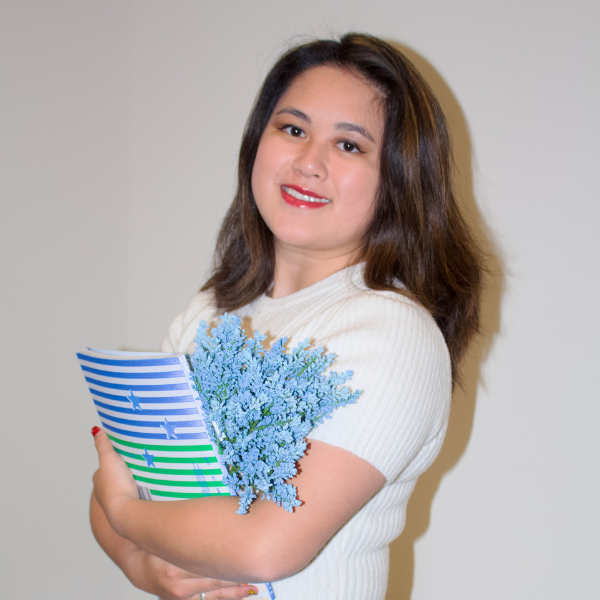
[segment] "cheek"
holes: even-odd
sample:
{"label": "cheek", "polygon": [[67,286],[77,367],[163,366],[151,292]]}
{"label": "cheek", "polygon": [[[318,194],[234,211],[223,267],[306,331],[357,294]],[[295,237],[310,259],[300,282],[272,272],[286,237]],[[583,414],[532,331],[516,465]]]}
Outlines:
{"label": "cheek", "polygon": [[273,151],[272,144],[261,141],[254,162],[251,179],[251,187],[253,196],[258,210],[268,227],[272,230],[275,225],[277,210],[276,187],[273,183],[275,179],[275,175],[277,168],[277,153]]}
{"label": "cheek", "polygon": [[251,180],[252,190],[256,201],[259,202],[270,187],[278,168],[278,159],[280,155],[274,143],[263,137],[260,142],[254,162]]}
{"label": "cheek", "polygon": [[352,212],[358,216],[372,212],[379,183],[379,172],[372,168],[368,168],[352,172],[343,183],[345,195],[348,200],[348,207]]}
{"label": "cheek", "polygon": [[339,239],[345,239],[352,243],[359,243],[372,220],[375,212],[376,197],[379,181],[379,172],[372,168],[356,171],[344,182],[346,202],[343,208],[343,215],[338,224],[337,235]]}
{"label": "cheek", "polygon": [[251,186],[254,197],[257,201],[261,194],[263,184],[264,174],[265,170],[263,164],[263,156],[261,150],[261,146],[259,146],[255,159],[252,171],[251,182]]}

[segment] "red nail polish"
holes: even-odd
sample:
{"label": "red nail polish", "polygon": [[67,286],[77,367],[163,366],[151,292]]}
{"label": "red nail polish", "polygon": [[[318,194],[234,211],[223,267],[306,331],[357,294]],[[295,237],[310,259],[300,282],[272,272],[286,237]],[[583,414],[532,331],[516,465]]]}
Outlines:
{"label": "red nail polish", "polygon": [[91,432],[94,437],[100,432],[100,428],[96,426],[94,426],[91,430]]}

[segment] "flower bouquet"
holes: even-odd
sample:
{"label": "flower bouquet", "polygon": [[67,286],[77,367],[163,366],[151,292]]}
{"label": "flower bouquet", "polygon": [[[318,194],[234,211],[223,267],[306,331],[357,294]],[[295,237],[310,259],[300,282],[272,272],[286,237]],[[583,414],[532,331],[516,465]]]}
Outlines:
{"label": "flower bouquet", "polygon": [[238,316],[224,314],[219,325],[208,333],[205,321],[201,322],[195,339],[196,348],[191,358],[193,384],[198,392],[209,434],[221,454],[221,460],[228,469],[222,481],[240,496],[238,514],[245,514],[259,492],[288,511],[301,504],[295,486],[285,482],[296,474],[296,463],[307,451],[305,437],[316,424],[330,417],[334,409],[356,401],[361,391],[352,392],[345,384],[352,376],[352,371],[323,373],[335,361],[335,354],[325,353],[322,345],[310,350],[309,339],[302,342],[290,352],[285,351],[286,338],[279,339],[267,351],[262,345],[266,337],[255,331],[253,339],[246,336]]}

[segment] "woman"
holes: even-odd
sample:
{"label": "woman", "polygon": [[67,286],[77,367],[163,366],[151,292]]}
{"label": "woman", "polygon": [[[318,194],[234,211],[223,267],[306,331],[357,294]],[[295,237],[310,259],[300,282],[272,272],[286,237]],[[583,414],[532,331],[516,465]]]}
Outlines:
{"label": "woman", "polygon": [[95,437],[100,456],[91,508],[92,527],[100,544],[138,588],[169,598],[240,598],[254,588],[234,586],[231,581],[272,581],[278,600],[350,597],[384,599],[387,580],[388,544],[402,532],[407,502],[417,478],[431,463],[441,447],[446,429],[452,385],[457,379],[458,363],[478,325],[481,268],[475,244],[458,211],[451,189],[449,141],[443,114],[429,87],[405,57],[380,39],[349,33],[338,42],[321,40],[300,46],[282,56],[267,77],[248,120],[240,154],[238,191],[226,217],[218,240],[215,272],[189,306],[172,324],[163,351],[190,351],[199,320],[214,321],[220,312],[236,311],[250,328],[274,337],[290,336],[290,345],[308,336],[336,354],[335,370],[354,369],[352,387],[365,391],[356,404],[336,411],[332,419],[314,429],[294,483],[303,504],[290,514],[271,502],[257,499],[246,516],[236,515],[236,498],[209,498],[176,502],[140,502],[131,475],[102,432]]}

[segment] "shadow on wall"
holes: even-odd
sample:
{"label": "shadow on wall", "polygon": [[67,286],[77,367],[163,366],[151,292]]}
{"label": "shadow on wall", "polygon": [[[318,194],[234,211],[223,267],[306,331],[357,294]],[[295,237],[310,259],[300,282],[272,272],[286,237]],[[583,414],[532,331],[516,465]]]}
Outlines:
{"label": "shadow on wall", "polygon": [[453,144],[455,171],[455,190],[463,215],[475,232],[486,259],[487,272],[482,302],[481,333],[473,342],[461,365],[463,383],[454,390],[449,426],[445,443],[438,457],[429,470],[419,478],[408,505],[406,524],[403,534],[390,545],[390,570],[386,600],[410,600],[413,586],[414,568],[414,543],[428,530],[432,502],[443,476],[456,465],[466,450],[472,430],[478,385],[481,381],[481,366],[489,353],[496,335],[500,329],[500,305],[504,287],[504,272],[500,253],[476,203],[472,182],[472,151],[467,121],[457,100],[449,87],[431,64],[411,49],[393,41],[385,40],[409,58],[430,85],[439,101],[447,119]]}

